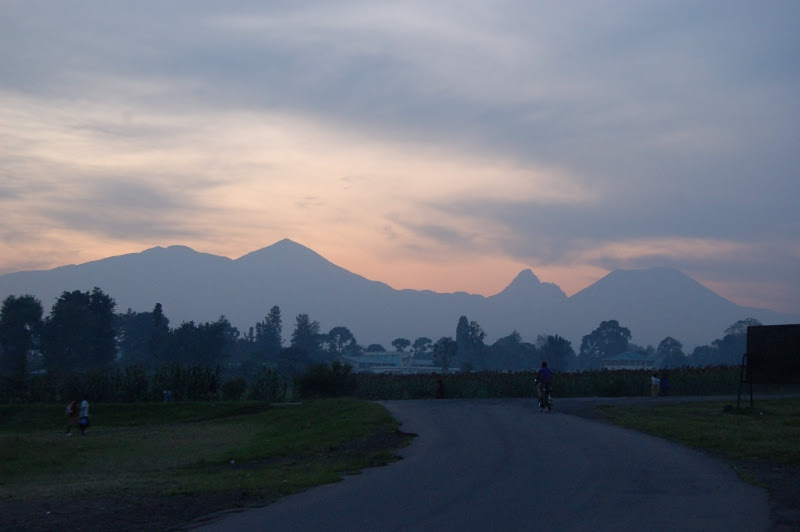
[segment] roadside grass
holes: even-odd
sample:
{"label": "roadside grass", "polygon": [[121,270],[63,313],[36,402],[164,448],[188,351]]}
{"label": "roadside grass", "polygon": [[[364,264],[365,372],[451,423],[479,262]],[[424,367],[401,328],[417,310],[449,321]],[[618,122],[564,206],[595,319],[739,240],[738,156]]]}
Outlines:
{"label": "roadside grass", "polygon": [[796,398],[758,400],[754,406],[737,409],[728,402],[697,402],[665,405],[621,407],[607,405],[600,407],[611,422],[685,444],[690,446],[715,452],[732,459],[767,461],[779,464],[800,464],[800,399]]}
{"label": "roadside grass", "polygon": [[398,425],[381,405],[352,399],[329,399],[288,406],[271,406],[262,402],[142,404],[92,404],[92,425],[83,437],[77,427],[72,427],[73,436],[67,436],[63,407],[56,405],[17,405],[0,407],[0,502],[20,501],[46,497],[77,497],[99,495],[164,495],[237,490],[269,500],[316,485],[338,481],[343,473],[353,473],[369,466],[386,464],[396,458],[391,451],[408,441],[398,431]]}

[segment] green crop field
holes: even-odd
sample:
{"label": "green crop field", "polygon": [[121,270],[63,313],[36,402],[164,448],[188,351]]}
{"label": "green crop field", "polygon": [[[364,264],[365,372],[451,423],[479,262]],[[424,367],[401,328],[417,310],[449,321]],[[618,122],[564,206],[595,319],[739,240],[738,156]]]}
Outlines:
{"label": "green crop field", "polygon": [[365,467],[387,463],[395,459],[392,450],[405,443],[408,439],[397,431],[398,425],[381,405],[351,399],[310,400],[296,405],[271,406],[263,402],[212,402],[131,404],[95,404],[91,406],[92,424],[84,436],[75,427],[67,437],[63,406],[43,404],[0,406],[0,502],[25,501],[51,497],[81,497],[99,495],[170,495],[232,490],[242,490],[269,500],[319,484],[338,481],[343,473],[356,472]]}

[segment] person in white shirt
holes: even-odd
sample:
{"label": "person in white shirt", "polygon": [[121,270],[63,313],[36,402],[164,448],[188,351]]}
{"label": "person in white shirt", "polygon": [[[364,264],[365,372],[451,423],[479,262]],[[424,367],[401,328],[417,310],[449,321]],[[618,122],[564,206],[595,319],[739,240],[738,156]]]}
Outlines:
{"label": "person in white shirt", "polygon": [[651,378],[651,393],[652,397],[657,397],[659,396],[660,388],[660,380],[657,376],[656,374],[653,374]]}

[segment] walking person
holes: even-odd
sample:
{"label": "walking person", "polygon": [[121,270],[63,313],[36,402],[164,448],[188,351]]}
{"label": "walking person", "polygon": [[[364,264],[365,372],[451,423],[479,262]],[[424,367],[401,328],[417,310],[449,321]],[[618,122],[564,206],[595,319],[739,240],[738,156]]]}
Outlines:
{"label": "walking person", "polygon": [[437,387],[435,395],[436,399],[444,399],[445,397],[445,389],[443,381],[440,377],[437,381]]}
{"label": "walking person", "polygon": [[66,406],[65,414],[67,418],[67,422],[66,435],[71,435],[71,427],[78,424],[78,419],[79,409],[77,401],[73,400]]}
{"label": "walking person", "polygon": [[656,398],[659,396],[660,386],[660,380],[655,372],[651,378],[651,393],[652,397]]}
{"label": "walking person", "polygon": [[659,385],[660,389],[660,396],[668,396],[670,393],[670,384],[667,372],[665,370],[661,376]]}
{"label": "walking person", "polygon": [[85,429],[89,426],[90,420],[89,409],[89,405],[88,401],[85,397],[80,404],[79,417],[79,427],[80,425],[82,435],[85,435]]}

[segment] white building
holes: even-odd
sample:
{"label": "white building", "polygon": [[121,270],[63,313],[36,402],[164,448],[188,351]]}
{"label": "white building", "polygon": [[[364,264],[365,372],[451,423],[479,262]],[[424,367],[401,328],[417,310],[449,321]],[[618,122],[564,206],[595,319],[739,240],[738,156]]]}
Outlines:
{"label": "white building", "polygon": [[612,370],[621,369],[655,369],[655,360],[642,353],[636,352],[626,352],[604,359],[604,368]]}
{"label": "white building", "polygon": [[431,373],[440,372],[441,368],[434,366],[432,360],[426,359],[415,359],[412,353],[396,351],[394,352],[369,352],[359,355],[347,355],[342,357],[343,362],[350,364],[354,372],[371,373],[412,374],[423,373]]}

